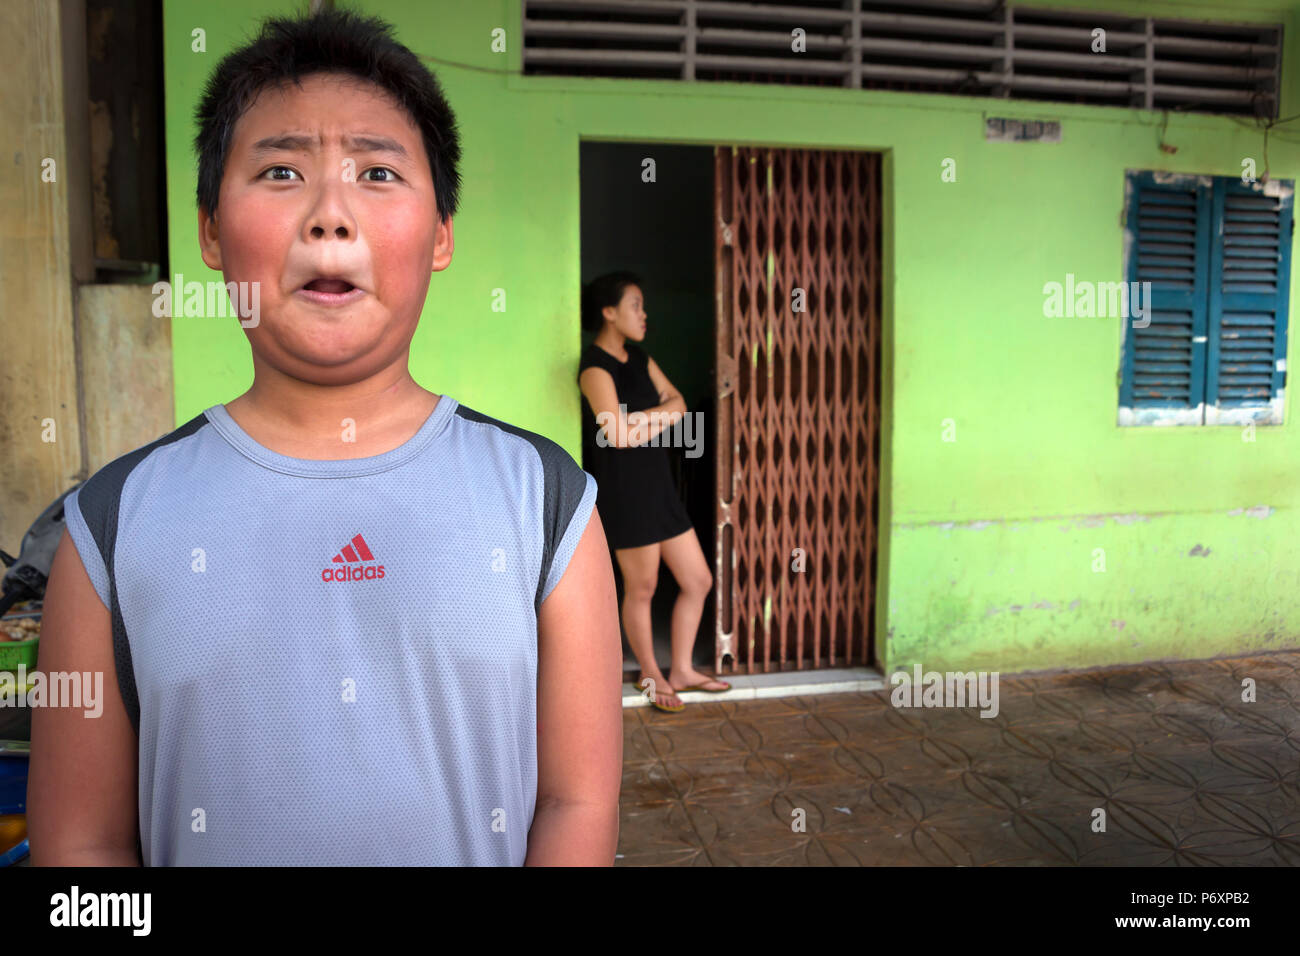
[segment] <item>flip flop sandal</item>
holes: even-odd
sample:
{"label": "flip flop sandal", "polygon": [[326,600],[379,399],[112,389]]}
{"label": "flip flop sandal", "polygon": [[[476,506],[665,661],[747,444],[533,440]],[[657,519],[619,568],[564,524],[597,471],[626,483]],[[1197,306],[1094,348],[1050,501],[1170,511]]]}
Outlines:
{"label": "flip flop sandal", "polygon": [[[666,713],[676,713],[685,709],[685,704],[682,703],[676,706],[661,705],[658,701],[658,696],[673,697],[677,695],[676,688],[671,692],[664,692],[656,688],[656,693],[650,700],[651,705],[656,709]],[[633,685],[637,692],[643,696],[647,688],[643,688],[638,684],[634,682]]]}
{"label": "flip flop sandal", "polygon": [[731,685],[727,682],[714,677],[705,682],[715,682],[724,683],[726,686],[720,689],[712,689],[706,688],[701,685],[693,685],[679,688],[675,688],[675,692],[700,691],[707,693],[723,693],[731,689]]}
{"label": "flip flop sandal", "polygon": [[673,697],[677,695],[675,690],[671,693],[660,691],[651,702],[651,706],[663,712],[670,713],[676,713],[685,709],[685,704],[682,703],[674,707],[673,706],[661,705],[658,701],[658,696]]}

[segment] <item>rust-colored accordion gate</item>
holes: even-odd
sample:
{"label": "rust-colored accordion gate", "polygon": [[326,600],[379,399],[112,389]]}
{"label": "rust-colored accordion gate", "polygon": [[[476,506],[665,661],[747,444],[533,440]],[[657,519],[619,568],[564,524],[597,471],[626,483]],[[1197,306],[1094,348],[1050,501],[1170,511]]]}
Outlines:
{"label": "rust-colored accordion gate", "polygon": [[715,598],[717,671],[752,673],[868,663],[873,629],[878,471],[880,346],[880,158],[874,153],[717,146],[715,156],[716,341],[718,466],[716,496]]}

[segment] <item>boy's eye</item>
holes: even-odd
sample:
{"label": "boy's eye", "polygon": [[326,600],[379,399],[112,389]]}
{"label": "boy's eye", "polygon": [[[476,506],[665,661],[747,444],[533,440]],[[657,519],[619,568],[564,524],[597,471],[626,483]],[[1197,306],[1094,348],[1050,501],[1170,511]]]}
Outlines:
{"label": "boy's eye", "polygon": [[[276,181],[292,181],[292,177],[297,177],[296,171],[288,167],[282,166],[274,166],[263,172],[263,177]],[[288,176],[273,175],[279,173],[287,173],[292,175]]]}
{"label": "boy's eye", "polygon": [[397,181],[397,175],[393,170],[383,167],[374,167],[364,170],[363,177],[373,173],[379,174],[383,174],[383,178],[373,178],[368,181],[375,182],[393,182]]}

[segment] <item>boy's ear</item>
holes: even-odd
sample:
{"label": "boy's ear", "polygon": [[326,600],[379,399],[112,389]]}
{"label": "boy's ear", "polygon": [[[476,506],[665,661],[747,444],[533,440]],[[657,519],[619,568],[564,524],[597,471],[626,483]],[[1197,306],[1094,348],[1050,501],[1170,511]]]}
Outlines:
{"label": "boy's ear", "polygon": [[445,222],[439,221],[436,227],[431,272],[438,272],[447,268],[451,261],[454,249],[454,236],[452,218],[448,217]]}
{"label": "boy's ear", "polygon": [[218,271],[222,269],[219,237],[217,224],[215,216],[210,216],[205,208],[200,206],[198,210],[198,227],[199,239],[203,261],[212,269]]}

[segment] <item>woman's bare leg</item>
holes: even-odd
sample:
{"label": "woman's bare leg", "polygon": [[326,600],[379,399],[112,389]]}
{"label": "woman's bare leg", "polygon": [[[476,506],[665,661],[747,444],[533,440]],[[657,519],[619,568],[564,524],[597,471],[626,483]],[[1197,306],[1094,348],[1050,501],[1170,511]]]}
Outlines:
{"label": "woman's bare leg", "polygon": [[629,644],[640,666],[639,681],[648,677],[655,682],[656,699],[663,706],[675,707],[682,701],[673,694],[672,687],[661,671],[655,659],[651,613],[651,601],[657,585],[660,556],[660,542],[644,546],[616,549],[615,554],[620,566],[624,584],[624,597],[622,605],[622,618]]}
{"label": "woman's bare leg", "polygon": [[713,585],[713,577],[694,530],[690,529],[675,537],[659,543],[662,555],[679,586],[680,592],[672,612],[672,654],[670,682],[674,687],[700,685],[712,689],[721,689],[725,686],[692,667],[692,653],[704,606]]}

